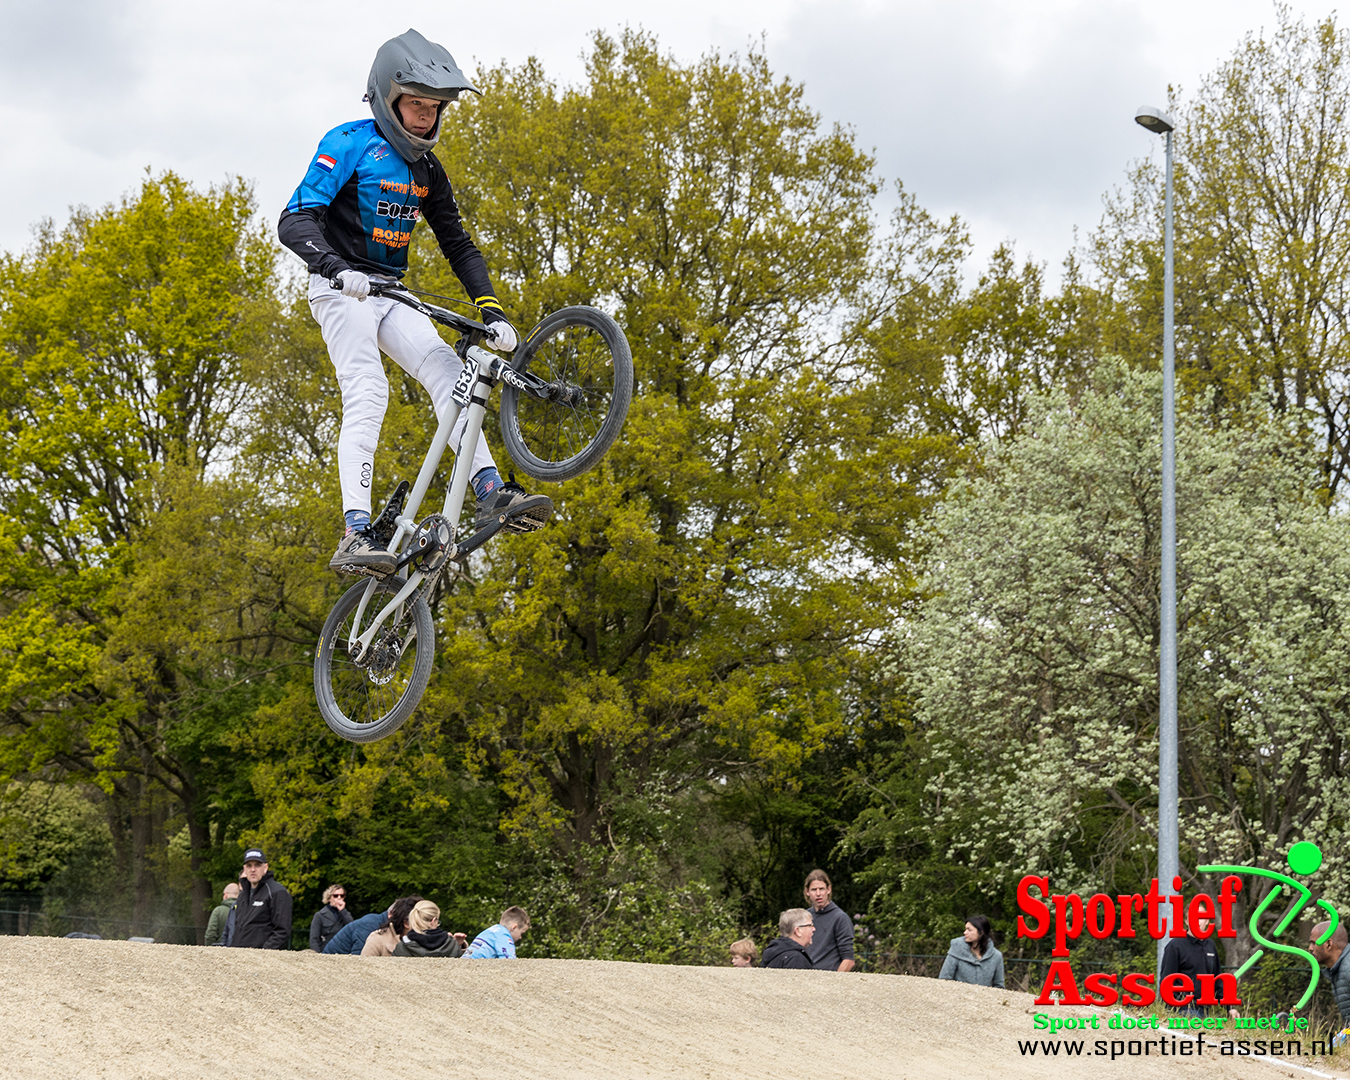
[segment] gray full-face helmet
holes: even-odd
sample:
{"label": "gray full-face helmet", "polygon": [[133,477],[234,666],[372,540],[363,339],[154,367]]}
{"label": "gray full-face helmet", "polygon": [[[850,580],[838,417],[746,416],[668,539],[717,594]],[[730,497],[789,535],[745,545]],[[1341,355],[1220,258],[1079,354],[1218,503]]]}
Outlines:
{"label": "gray full-face helmet", "polygon": [[410,30],[384,43],[378,51],[368,79],[367,97],[376,121],[387,140],[406,161],[413,163],[436,145],[444,105],[438,109],[436,123],[425,137],[417,137],[404,128],[395,105],[400,95],[411,94],[446,102],[455,100],[462,90],[482,93],[468,81],[449,52],[443,46],[427,41],[418,31]]}

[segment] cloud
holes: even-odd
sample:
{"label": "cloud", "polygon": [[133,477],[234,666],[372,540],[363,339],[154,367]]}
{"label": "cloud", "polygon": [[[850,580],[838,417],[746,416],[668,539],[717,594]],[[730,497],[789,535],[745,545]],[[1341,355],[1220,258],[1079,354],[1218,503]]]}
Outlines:
{"label": "cloud", "polygon": [[[1133,109],[1163,77],[1146,53],[1150,34],[1122,4],[1075,5],[1063,10],[960,0],[940,7],[921,3],[891,4],[842,11],[819,2],[798,13],[770,54],[777,67],[808,74],[807,97],[827,118],[853,125],[863,146],[874,146],[881,174],[901,179],[922,204],[941,214],[959,213],[973,224],[982,250],[1006,239],[1018,239],[1021,250],[1056,263],[1068,249],[1074,225],[1095,225],[1103,189],[1146,144],[1134,137]],[[818,33],[828,14],[831,33]]]}
{"label": "cloud", "polygon": [[[1216,3],[1030,0],[1014,5],[984,0],[957,0],[939,5],[915,0],[837,5],[814,0],[794,13],[768,50],[774,67],[806,81],[806,98],[826,119],[852,125],[862,145],[875,148],[880,173],[900,180],[931,211],[966,218],[976,242],[978,264],[1000,242],[1014,240],[1020,253],[1049,263],[1052,273],[1072,246],[1075,226],[1083,237],[1100,222],[1103,194],[1123,182],[1130,161],[1160,152],[1160,141],[1132,123],[1140,104],[1166,105],[1169,82],[1191,93],[1237,46],[1243,34],[1275,23],[1275,8],[1265,0]],[[1320,1],[1309,8],[1307,18],[1320,18],[1331,6]]]}
{"label": "cloud", "polygon": [[[144,170],[173,169],[200,186],[238,174],[255,181],[261,212],[274,221],[324,131],[367,113],[360,99],[376,47],[412,25],[448,46],[466,70],[539,56],[551,78],[577,82],[593,31],[642,27],[685,63],[711,50],[740,51],[764,37],[774,71],[805,83],[807,100],[828,120],[853,125],[863,147],[874,147],[882,177],[900,178],[929,210],[969,221],[981,260],[1001,240],[1055,267],[1071,245],[1074,226],[1085,232],[1099,222],[1102,193],[1121,182],[1130,160],[1158,151],[1157,141],[1131,122],[1137,104],[1165,102],[1168,82],[1193,90],[1247,31],[1276,21],[1270,0],[1099,0],[1024,0],[1016,5],[987,0],[737,0],[643,0],[499,0],[490,18],[466,22],[457,11],[433,7],[396,15],[365,0],[44,0],[0,0],[6,47],[0,58],[0,207],[0,248],[15,251],[26,245],[30,226],[44,216],[64,220],[69,205],[104,205],[137,186]],[[485,148],[470,148],[448,167],[465,170]],[[1325,15],[1333,0],[1310,0],[1309,18]]]}

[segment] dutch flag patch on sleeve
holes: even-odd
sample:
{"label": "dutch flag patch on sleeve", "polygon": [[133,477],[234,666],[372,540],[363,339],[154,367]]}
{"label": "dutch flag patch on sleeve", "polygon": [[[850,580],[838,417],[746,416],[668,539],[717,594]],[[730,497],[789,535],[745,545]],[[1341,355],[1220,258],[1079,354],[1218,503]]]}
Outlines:
{"label": "dutch flag patch on sleeve", "polygon": [[332,157],[325,154],[321,154],[316,158],[315,163],[317,166],[325,171],[331,172],[336,164],[336,160]]}

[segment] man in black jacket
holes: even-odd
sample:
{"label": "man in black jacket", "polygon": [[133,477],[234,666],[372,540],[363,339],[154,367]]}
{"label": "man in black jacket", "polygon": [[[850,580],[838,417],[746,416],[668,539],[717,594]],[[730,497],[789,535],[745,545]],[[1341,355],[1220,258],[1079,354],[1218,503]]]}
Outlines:
{"label": "man in black jacket", "polygon": [[801,908],[787,909],[780,916],[780,937],[769,943],[764,952],[759,966],[766,968],[791,968],[809,970],[815,968],[807,952],[814,933],[814,924],[811,912]]}
{"label": "man in black jacket", "polygon": [[288,891],[274,879],[261,848],[251,848],[244,853],[243,875],[239,883],[241,891],[232,916],[232,925],[227,943],[230,947],[288,949],[292,923],[292,898]]}
{"label": "man in black jacket", "polygon": [[[1198,918],[1195,924],[1199,931],[1207,935],[1203,938],[1194,937],[1189,931],[1186,937],[1170,939],[1164,951],[1159,976],[1159,986],[1169,974],[1180,973],[1190,977],[1195,999],[1199,999],[1199,984],[1197,976],[1202,974],[1216,976],[1222,973],[1214,937],[1208,933],[1213,924],[1212,919]],[[1207,1007],[1193,1003],[1181,1010],[1186,1016],[1206,1016]],[[1237,1018],[1237,1009],[1230,1009],[1230,1016]]]}

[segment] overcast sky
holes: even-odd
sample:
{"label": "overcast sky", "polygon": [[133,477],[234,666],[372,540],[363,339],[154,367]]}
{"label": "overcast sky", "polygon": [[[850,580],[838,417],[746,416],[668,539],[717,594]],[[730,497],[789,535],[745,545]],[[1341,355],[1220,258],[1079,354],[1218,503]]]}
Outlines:
{"label": "overcast sky", "polygon": [[[375,48],[410,25],[447,46],[467,72],[505,60],[514,66],[533,54],[561,81],[578,81],[590,32],[640,25],[683,61],[710,50],[741,51],[762,37],[773,70],[805,83],[807,99],[826,119],[852,126],[861,144],[874,150],[884,178],[900,178],[929,210],[967,220],[981,259],[1002,240],[1056,269],[1079,231],[1085,235],[1100,219],[1102,193],[1121,182],[1130,161],[1151,153],[1160,141],[1131,122],[1136,105],[1165,104],[1168,83],[1190,94],[1247,33],[1275,24],[1275,7],[1264,0],[1023,0],[772,0],[499,0],[486,8],[422,4],[425,16],[365,0],[230,0],[0,0],[0,207],[0,248],[16,253],[30,243],[32,226],[44,216],[63,223],[72,205],[102,206],[134,187],[145,170],[173,169],[203,187],[237,173],[253,181],[262,211],[273,221],[301,176],[320,134],[336,124],[369,114],[360,100]],[[1309,21],[1325,17],[1332,3],[1292,4]]]}

